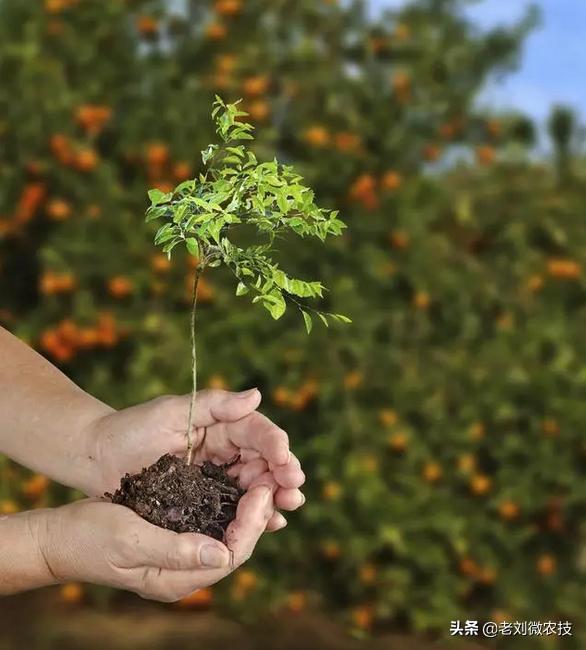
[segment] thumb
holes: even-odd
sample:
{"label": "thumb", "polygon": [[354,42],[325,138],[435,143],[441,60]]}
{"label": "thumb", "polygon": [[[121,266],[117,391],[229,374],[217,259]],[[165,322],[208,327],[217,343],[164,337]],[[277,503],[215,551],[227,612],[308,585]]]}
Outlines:
{"label": "thumb", "polygon": [[204,390],[197,393],[196,398],[196,426],[209,426],[216,422],[234,422],[248,415],[257,409],[261,401],[261,395],[256,387],[242,392],[237,393],[220,390]]}
{"label": "thumb", "polygon": [[226,568],[230,565],[231,554],[225,545],[205,535],[190,533],[175,533],[144,522],[137,534],[138,541],[135,547],[137,565],[143,565],[172,570],[213,569]]}

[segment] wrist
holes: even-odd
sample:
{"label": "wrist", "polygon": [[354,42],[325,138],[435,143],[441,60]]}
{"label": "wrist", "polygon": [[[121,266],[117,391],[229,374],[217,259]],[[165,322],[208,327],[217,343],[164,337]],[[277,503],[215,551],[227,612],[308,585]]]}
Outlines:
{"label": "wrist", "polygon": [[76,487],[91,497],[96,496],[101,497],[107,489],[107,481],[105,475],[103,453],[103,448],[106,444],[103,439],[104,421],[116,410],[101,404],[102,408],[98,409],[96,413],[80,430],[80,453],[83,457],[83,463],[87,469],[81,475]]}
{"label": "wrist", "polygon": [[52,585],[58,582],[46,558],[45,541],[45,530],[52,510],[34,510],[0,518],[0,536],[2,543],[0,550],[0,593],[5,595],[36,588]]}
{"label": "wrist", "polygon": [[50,531],[58,514],[58,510],[54,509],[42,509],[23,513],[27,520],[27,526],[29,537],[33,545],[35,561],[38,568],[38,573],[40,578],[43,582],[43,586],[60,583],[59,579],[53,570],[51,562]]}

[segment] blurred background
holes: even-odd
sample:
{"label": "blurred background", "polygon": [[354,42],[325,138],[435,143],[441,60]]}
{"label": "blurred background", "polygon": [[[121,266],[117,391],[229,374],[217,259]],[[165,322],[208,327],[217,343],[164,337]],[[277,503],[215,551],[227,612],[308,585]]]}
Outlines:
{"label": "blurred background", "polygon": [[[586,442],[586,281],[586,162],[581,112],[585,105],[584,6],[568,0],[545,0],[531,8],[523,1],[414,0],[410,1],[261,0],[169,1],[0,0],[0,323],[33,346],[87,390],[117,408],[189,388],[189,286],[192,269],[185,257],[169,261],[152,247],[152,230],[143,221],[148,187],[170,188],[200,171],[200,150],[215,138],[209,115],[213,94],[242,101],[257,127],[256,154],[296,164],[325,207],[337,208],[349,226],[344,237],[323,248],[283,241],[280,260],[292,273],[330,286],[324,308],[350,315],[353,325],[305,332],[294,313],[275,323],[244,299],[234,298],[232,279],[220,271],[208,274],[200,291],[200,363],[203,385],[233,389],[260,386],[264,411],[287,429],[308,476],[305,509],[291,515],[286,531],[264,538],[253,561],[213,589],[201,591],[176,606],[148,604],[126,594],[75,584],[1,601],[0,648],[178,647],[199,642],[207,647],[426,648],[449,642],[451,620],[572,621],[573,637],[506,637],[496,646],[510,648],[583,648],[586,604]],[[0,513],[58,505],[79,496],[0,457]]]}

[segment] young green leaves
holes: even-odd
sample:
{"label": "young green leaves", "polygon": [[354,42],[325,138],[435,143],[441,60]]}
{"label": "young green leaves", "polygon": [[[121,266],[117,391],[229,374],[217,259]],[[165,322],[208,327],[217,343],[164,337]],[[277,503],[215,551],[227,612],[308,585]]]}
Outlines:
{"label": "young green leaves", "polygon": [[[340,235],[345,225],[338,217],[338,212],[318,207],[312,190],[302,184],[303,179],[294,169],[275,160],[259,163],[255,155],[242,144],[242,140],[252,140],[254,127],[241,120],[248,114],[238,109],[238,104],[226,104],[217,96],[212,113],[220,143],[210,145],[201,153],[205,171],[198,179],[186,181],[177,186],[173,192],[165,193],[155,189],[149,192],[151,204],[146,213],[146,221],[162,218],[166,222],[156,231],[155,242],[169,255],[178,244],[184,244],[190,254],[199,259],[199,271],[224,264],[231,270],[237,281],[236,296],[251,294],[253,303],[260,303],[276,320],[283,315],[289,302],[300,308],[308,333],[312,327],[312,313],[327,325],[329,320],[349,322],[347,317],[306,307],[300,300],[322,297],[325,289],[319,281],[309,282],[288,276],[271,257],[275,238],[290,232],[301,237],[315,237],[323,242],[327,237]],[[253,227],[258,243],[245,247],[238,246],[235,239],[240,231],[248,231]]]}

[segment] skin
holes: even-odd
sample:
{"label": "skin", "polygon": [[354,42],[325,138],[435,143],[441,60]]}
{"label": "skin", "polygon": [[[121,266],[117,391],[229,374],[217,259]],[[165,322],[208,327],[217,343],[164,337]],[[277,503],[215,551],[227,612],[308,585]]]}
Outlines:
{"label": "skin", "polygon": [[295,510],[306,501],[299,489],[305,478],[297,458],[290,452],[287,434],[256,410],[262,399],[257,389],[236,393],[218,390],[200,391],[197,396],[193,436],[197,449],[193,461],[225,462],[239,455],[241,460],[230,470],[247,492],[240,501],[236,518],[226,532],[225,544],[202,535],[166,531],[150,524],[128,509],[97,498],[117,487],[122,474],[138,471],[166,453],[184,454],[189,396],[166,396],[118,412],[84,392],[44,358],[0,327],[0,452],[24,465],[70,487],[74,487],[93,497],[60,508],[41,510],[0,517],[0,595],[72,580],[93,582],[133,591],[147,598],[171,602],[221,579],[250,557],[262,532],[278,530],[287,524],[279,510]]}

